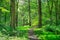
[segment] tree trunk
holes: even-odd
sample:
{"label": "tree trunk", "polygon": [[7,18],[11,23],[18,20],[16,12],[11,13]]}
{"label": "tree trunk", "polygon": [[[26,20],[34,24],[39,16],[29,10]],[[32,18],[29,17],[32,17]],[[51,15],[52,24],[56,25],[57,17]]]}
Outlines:
{"label": "tree trunk", "polygon": [[16,26],[18,26],[18,4],[19,0],[16,0]]}
{"label": "tree trunk", "polygon": [[15,0],[11,0],[10,2],[11,6],[10,12],[11,10],[11,28],[12,26],[14,30],[15,29],[16,23],[16,18],[15,7]]}
{"label": "tree trunk", "polygon": [[55,1],[55,5],[56,17],[56,27],[58,24],[58,0]]}
{"label": "tree trunk", "polygon": [[[0,25],[1,23],[1,16],[2,12],[0,8]],[[0,7],[2,7],[2,0],[0,0]]]}
{"label": "tree trunk", "polygon": [[2,13],[0,8],[0,25],[1,23],[1,13]]}
{"label": "tree trunk", "polygon": [[30,4],[30,0],[28,0],[28,4],[29,8],[28,11],[29,9],[29,26],[31,26],[31,15]]}
{"label": "tree trunk", "polygon": [[51,1],[51,5],[49,5],[50,0],[49,2],[49,0],[47,0],[47,3],[50,16],[50,24],[51,26],[53,21],[52,18],[52,14],[53,4],[53,0],[51,0]]}
{"label": "tree trunk", "polygon": [[39,28],[42,27],[42,17],[41,6],[41,0],[38,0],[38,9],[39,21],[38,26]]}
{"label": "tree trunk", "polygon": [[59,26],[60,24],[60,1],[58,1],[59,7],[58,7],[59,19]]}

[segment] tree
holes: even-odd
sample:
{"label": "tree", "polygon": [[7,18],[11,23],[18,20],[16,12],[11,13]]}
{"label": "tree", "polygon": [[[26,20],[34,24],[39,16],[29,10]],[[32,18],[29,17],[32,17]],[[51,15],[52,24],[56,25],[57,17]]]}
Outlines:
{"label": "tree", "polygon": [[55,0],[55,6],[56,18],[56,27],[58,24],[58,14],[59,16],[58,11],[58,0]]}
{"label": "tree", "polygon": [[39,21],[38,26],[41,27],[42,27],[42,17],[41,6],[41,0],[38,0],[38,9]]}
{"label": "tree", "polygon": [[31,26],[31,15],[30,4],[30,0],[28,0],[28,4],[29,8],[28,7],[29,13],[29,26]]}
{"label": "tree", "polygon": [[11,0],[11,4],[10,2],[11,6],[11,10],[10,8],[11,14],[11,28],[12,26],[14,30],[16,26],[16,18],[15,7],[15,0]]}
{"label": "tree", "polygon": [[0,8],[0,25],[1,23],[1,13],[2,13]]}
{"label": "tree", "polygon": [[[52,20],[53,22],[52,18],[52,14],[53,4],[53,0],[47,0],[48,8],[50,16],[50,25],[52,25]],[[50,6],[50,4],[51,4],[51,5]]]}
{"label": "tree", "polygon": [[[0,25],[1,23],[1,13],[2,13],[0,8]],[[2,0],[1,0],[0,3],[0,7],[2,6],[2,2],[1,4]]]}
{"label": "tree", "polygon": [[18,4],[19,0],[16,0],[16,11],[15,9],[16,13],[16,26],[18,26]]}

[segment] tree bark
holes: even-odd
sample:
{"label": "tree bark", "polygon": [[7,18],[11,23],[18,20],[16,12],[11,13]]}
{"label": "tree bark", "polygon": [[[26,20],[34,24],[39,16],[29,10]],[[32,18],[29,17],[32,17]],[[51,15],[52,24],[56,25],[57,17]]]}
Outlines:
{"label": "tree bark", "polygon": [[0,25],[1,23],[1,13],[2,13],[0,8]]}
{"label": "tree bark", "polygon": [[16,0],[16,26],[18,26],[18,4],[19,0]]}
{"label": "tree bark", "polygon": [[58,24],[58,0],[55,1],[55,5],[56,17],[56,27]]}
{"label": "tree bark", "polygon": [[50,24],[51,26],[53,21],[52,18],[52,14],[53,4],[53,0],[51,0],[51,1],[51,5],[49,5],[50,0],[49,2],[49,0],[47,0],[47,3],[50,16]]}
{"label": "tree bark", "polygon": [[15,0],[11,0],[10,2],[11,6],[10,12],[11,10],[11,28],[12,26],[14,30],[15,29],[16,23],[16,18],[15,7]]}
{"label": "tree bark", "polygon": [[38,9],[39,21],[38,26],[39,28],[42,27],[42,16],[41,5],[41,0],[38,0]]}
{"label": "tree bark", "polygon": [[28,4],[29,8],[28,7],[29,13],[29,26],[31,26],[31,15],[30,4],[30,0],[28,0]]}
{"label": "tree bark", "polygon": [[[2,12],[0,8],[0,25],[1,23],[1,16]],[[0,0],[0,7],[2,7],[2,0]]]}

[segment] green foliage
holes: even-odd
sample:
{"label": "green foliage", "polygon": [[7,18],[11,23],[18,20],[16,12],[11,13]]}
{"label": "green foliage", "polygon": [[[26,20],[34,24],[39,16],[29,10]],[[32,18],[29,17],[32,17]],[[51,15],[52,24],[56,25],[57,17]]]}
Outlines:
{"label": "green foliage", "polygon": [[[16,36],[19,36],[19,37],[26,37],[27,38],[28,37],[28,32],[30,28],[33,28],[33,31],[34,31],[34,35],[36,35],[38,38],[42,40],[60,40],[60,0],[58,0],[58,5],[56,6],[57,2],[54,0],[52,1],[52,0],[49,0],[49,3],[47,2],[47,0],[42,0],[41,2],[42,2],[41,4],[42,4],[41,7],[42,10],[41,11],[42,11],[42,28],[37,28],[38,22],[39,19],[38,18],[39,16],[38,16],[38,3],[37,0],[30,0],[31,21],[32,23],[31,24],[32,24],[32,26],[28,26],[29,25],[29,22],[28,21],[29,21],[29,10],[28,10],[29,8],[28,7],[29,4],[28,4],[28,0],[19,0],[19,2],[17,2],[17,0],[13,0],[16,1],[15,3],[18,5],[15,5],[16,7],[15,8],[16,8],[16,15],[18,16],[17,21],[18,21],[18,25],[14,31],[14,27],[11,27],[10,24],[11,24],[11,13],[10,12],[11,5],[10,5],[10,0],[2,0],[0,1],[0,35],[6,35],[6,36],[10,36],[15,34]],[[57,26],[56,26],[56,11],[58,15],[57,15]],[[53,7],[52,7],[52,2],[53,2]],[[33,28],[33,27],[36,27],[36,28]],[[23,38],[22,38],[22,40],[24,40]],[[16,7],[18,7],[17,9]],[[51,7],[53,8],[51,9]],[[50,14],[50,12],[52,13]],[[26,38],[25,40],[27,40]],[[57,10],[56,9],[57,8]],[[13,11],[15,11],[13,10]],[[50,24],[52,24],[50,25]],[[18,14],[18,15],[17,14]],[[13,20],[14,21],[14,20]],[[21,40],[21,39],[20,39]]]}
{"label": "green foliage", "polygon": [[1,11],[4,12],[8,12],[10,11],[2,7],[0,7]]}
{"label": "green foliage", "polygon": [[60,37],[59,39],[60,35],[40,35],[39,39],[44,40],[60,40]]}
{"label": "green foliage", "polygon": [[30,26],[19,26],[18,25],[17,30],[27,30],[32,27]]}

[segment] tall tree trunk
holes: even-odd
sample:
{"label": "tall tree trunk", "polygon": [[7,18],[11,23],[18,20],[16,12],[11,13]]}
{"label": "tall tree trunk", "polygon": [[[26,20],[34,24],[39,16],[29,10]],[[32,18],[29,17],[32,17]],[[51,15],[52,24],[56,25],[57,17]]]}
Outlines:
{"label": "tall tree trunk", "polygon": [[5,18],[5,26],[6,24],[6,18],[7,20],[6,15],[7,14],[6,12],[4,18],[5,16],[4,20]]}
{"label": "tall tree trunk", "polygon": [[1,8],[0,10],[0,24],[1,22]]}
{"label": "tall tree trunk", "polygon": [[28,4],[29,8],[28,11],[29,9],[29,26],[31,26],[31,15],[30,4],[30,0],[28,0]]}
{"label": "tall tree trunk", "polygon": [[38,9],[39,21],[38,26],[41,27],[42,27],[42,16],[41,5],[41,0],[38,0]]}
{"label": "tall tree trunk", "polygon": [[51,5],[49,13],[50,11],[50,24],[51,26],[53,21],[52,18],[52,14],[53,4],[53,0],[51,0]]}
{"label": "tall tree trunk", "polygon": [[[1,23],[1,16],[2,12],[0,8],[0,25]],[[0,7],[2,7],[2,1],[4,0],[0,0]]]}
{"label": "tall tree trunk", "polygon": [[55,5],[56,17],[56,27],[58,24],[58,0],[55,1]]}
{"label": "tall tree trunk", "polygon": [[60,1],[58,1],[59,7],[58,7],[59,19],[59,26],[60,24]]}
{"label": "tall tree trunk", "polygon": [[[25,23],[24,20],[24,14],[22,14],[22,25],[23,27]],[[23,11],[23,13],[24,13],[24,12]]]}
{"label": "tall tree trunk", "polygon": [[[52,25],[52,20],[53,22],[52,18],[52,14],[53,4],[53,0],[49,1],[51,0],[47,0],[47,3],[50,16],[50,25]],[[49,2],[51,2],[51,5],[49,5]]]}
{"label": "tall tree trunk", "polygon": [[16,0],[16,26],[18,26],[18,4],[19,0]]}
{"label": "tall tree trunk", "polygon": [[11,3],[11,11],[10,9],[11,13],[11,28],[12,26],[14,30],[15,29],[16,23],[16,18],[15,7],[15,0],[11,0],[10,3],[11,1],[10,5]]}

